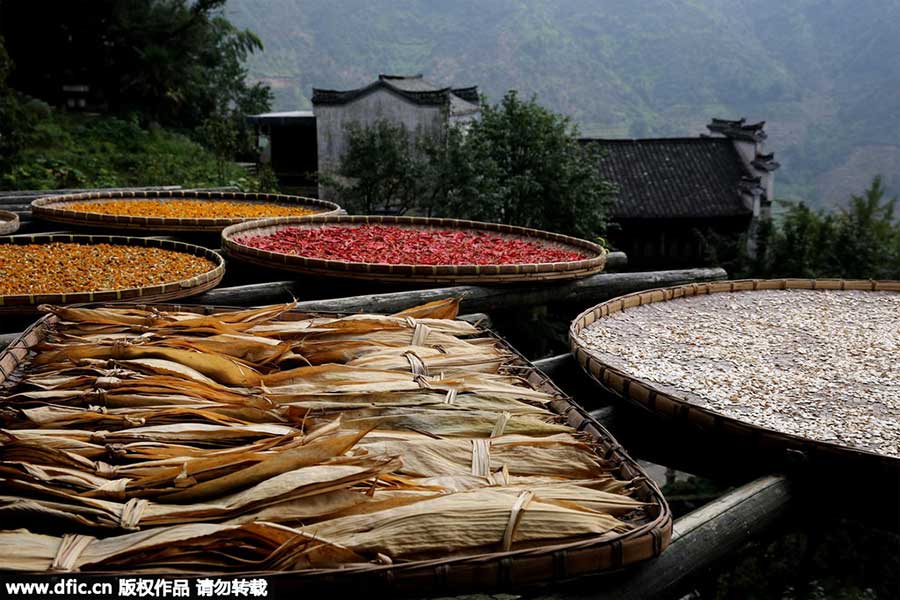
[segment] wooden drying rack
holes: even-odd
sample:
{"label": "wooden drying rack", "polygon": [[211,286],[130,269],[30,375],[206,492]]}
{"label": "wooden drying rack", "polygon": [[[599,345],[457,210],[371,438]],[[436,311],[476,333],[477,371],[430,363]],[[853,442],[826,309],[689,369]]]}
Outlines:
{"label": "wooden drying rack", "polygon": [[[768,473],[764,466],[754,465],[751,457],[740,463],[718,455],[637,409],[617,403],[588,380],[569,353],[534,361],[535,365],[581,404],[617,438],[630,453],[665,466],[708,477],[717,477],[736,486],[731,491],[675,521],[671,545],[659,558],[620,572],[579,579],[572,583],[529,592],[526,597],[544,600],[570,600],[585,598],[639,598],[671,595],[689,580],[750,541],[761,537],[805,499],[812,478],[801,470],[790,475]],[[706,268],[644,272],[622,272],[628,260],[622,252],[607,255],[606,271],[580,280],[540,285],[530,284],[509,284],[501,287],[459,286],[339,297],[299,302],[298,310],[311,311],[389,313],[448,296],[461,296],[465,320],[489,321],[491,313],[563,302],[586,307],[623,294],[654,288],[728,279],[724,269]],[[252,306],[285,302],[306,296],[303,283],[293,280],[276,280],[214,289],[184,301],[194,304],[233,306]],[[48,226],[31,219],[28,202],[48,192],[0,192],[0,208],[20,213],[23,233],[47,232]],[[0,325],[0,351],[19,335]],[[173,190],[178,186],[151,189]]]}

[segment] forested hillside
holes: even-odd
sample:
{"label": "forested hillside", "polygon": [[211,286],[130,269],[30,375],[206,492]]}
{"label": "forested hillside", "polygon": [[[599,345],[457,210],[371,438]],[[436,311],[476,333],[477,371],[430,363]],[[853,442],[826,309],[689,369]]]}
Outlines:
{"label": "forested hillside", "polygon": [[250,75],[269,83],[276,93],[276,109],[308,108],[311,87],[352,87],[368,83],[378,72],[423,73],[437,81],[462,85],[476,84],[495,102],[511,87],[527,95],[534,93],[543,105],[573,117],[585,135],[624,137],[697,135],[711,116],[767,119],[771,146],[784,166],[778,175],[778,195],[804,198],[816,205],[830,206],[867,187],[873,176],[881,172],[891,193],[900,191],[900,38],[895,32],[900,19],[900,0],[864,0],[852,3],[829,0],[605,0],[510,0],[438,2],[347,0],[337,3],[321,0],[229,0],[225,11],[232,23],[256,31],[266,48],[249,59]]}

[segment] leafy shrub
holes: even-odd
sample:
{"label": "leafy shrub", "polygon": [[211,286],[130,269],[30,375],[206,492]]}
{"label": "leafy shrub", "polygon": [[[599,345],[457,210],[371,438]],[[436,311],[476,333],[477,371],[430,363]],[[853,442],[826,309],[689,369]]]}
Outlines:
{"label": "leafy shrub", "polygon": [[509,92],[497,106],[482,104],[482,117],[465,128],[451,127],[439,135],[416,139],[401,125],[380,121],[369,127],[353,124],[348,127],[348,149],[341,162],[337,177],[321,173],[322,181],[335,190],[341,203],[351,211],[401,213],[409,211],[427,215],[500,222],[590,237],[598,236],[606,227],[606,214],[611,188],[600,176],[592,150],[579,144],[577,130],[567,119],[540,106],[533,100],[521,101],[515,92]]}
{"label": "leafy shrub", "polygon": [[127,120],[114,117],[72,115],[52,112],[38,123],[23,142],[12,163],[0,166],[0,189],[47,189],[73,187],[116,187],[170,185],[189,187],[212,187],[234,185],[246,191],[273,191],[275,187],[271,175],[262,183],[231,162],[220,160],[203,146],[184,135],[155,126],[144,129],[139,126],[136,119]]}
{"label": "leafy shrub", "polygon": [[534,100],[522,101],[514,91],[509,91],[498,105],[482,104],[481,118],[471,124],[468,130],[449,137],[445,152],[447,171],[444,177],[447,187],[438,194],[434,209],[440,215],[495,221],[589,237],[600,235],[607,228],[606,216],[612,188],[599,174],[596,157],[591,149],[578,144],[578,131],[568,118],[547,110]]}
{"label": "leafy shrub", "polygon": [[861,195],[852,196],[847,207],[833,213],[813,210],[804,203],[781,202],[783,212],[778,219],[761,227],[757,237],[757,255],[751,258],[744,250],[744,240],[707,239],[709,251],[708,263],[724,266],[734,277],[780,277],[871,279],[900,279],[900,223],[894,219],[895,199],[887,199],[881,177],[875,177],[869,188]]}
{"label": "leafy shrub", "polygon": [[348,145],[336,177],[329,174],[322,174],[322,182],[339,196],[341,204],[350,212],[369,214],[403,214],[410,210],[420,210],[424,208],[422,201],[438,183],[425,177],[430,159],[425,149],[428,142],[424,140],[415,140],[404,125],[392,123],[386,120],[379,120],[367,128],[355,122],[347,125]]}

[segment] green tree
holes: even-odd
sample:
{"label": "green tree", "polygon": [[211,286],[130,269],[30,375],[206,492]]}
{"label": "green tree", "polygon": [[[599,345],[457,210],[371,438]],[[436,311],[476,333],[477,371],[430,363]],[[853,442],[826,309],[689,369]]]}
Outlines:
{"label": "green tree", "polygon": [[[244,116],[270,109],[271,93],[268,87],[247,83],[244,60],[263,45],[252,32],[235,28],[221,13],[226,0],[154,0],[74,2],[60,3],[49,12],[42,4],[0,1],[0,45],[0,188],[61,187],[168,184],[207,185],[236,185],[249,190],[274,188],[272,178],[254,179],[231,163],[236,157],[255,157],[255,141]],[[112,115],[94,116],[54,111],[37,97],[59,103],[63,84],[89,85],[92,103],[105,103]],[[200,142],[211,150],[215,160],[195,143]]]}
{"label": "green tree", "polygon": [[5,47],[4,38],[0,35],[0,90],[6,90],[6,80],[13,66]]}
{"label": "green tree", "polygon": [[414,139],[404,127],[381,121],[368,128],[355,123],[349,127],[348,149],[341,162],[339,174],[350,183],[342,185],[331,177],[325,180],[337,190],[341,202],[351,211],[403,212],[412,211],[418,214],[499,222],[589,237],[600,235],[606,227],[606,212],[612,187],[600,177],[593,150],[578,143],[578,132],[568,119],[541,107],[535,100],[523,101],[511,90],[496,107],[483,103],[481,118],[463,127],[452,126],[434,136]]}
{"label": "green tree", "polygon": [[493,214],[485,208],[498,198],[497,184],[500,175],[495,163],[474,161],[472,153],[481,140],[469,136],[469,131],[461,127],[450,127],[440,136],[419,140],[418,151],[426,158],[421,169],[423,181],[427,182],[419,197],[418,210],[428,216],[451,216],[455,218],[478,220],[490,220]]}
{"label": "green tree", "polygon": [[870,186],[861,196],[853,194],[848,208],[841,211],[836,218],[834,239],[835,255],[843,277],[854,278],[871,278],[880,279],[900,277],[900,255],[897,251],[900,237],[900,224],[895,223],[893,218],[896,199],[886,199],[881,176],[876,176]]}
{"label": "green tree", "polygon": [[[759,231],[756,257],[750,257],[740,253],[728,264],[713,259],[710,264],[722,264],[735,277],[772,277],[894,279],[900,278],[900,224],[894,218],[895,199],[885,199],[886,191],[879,175],[861,196],[852,196],[848,206],[835,213],[814,210],[803,203],[780,202],[784,210],[778,219],[763,224]],[[718,258],[729,253],[731,247],[719,240],[711,245]]]}
{"label": "green tree", "polygon": [[6,86],[7,79],[14,67],[13,63],[5,49],[4,40],[0,35],[0,173],[10,169],[15,163],[19,154],[36,126],[37,116],[34,110],[28,106],[27,100],[23,98],[14,90]]}
{"label": "green tree", "polygon": [[447,136],[447,152],[459,166],[449,170],[452,176],[439,195],[434,209],[438,214],[457,217],[469,217],[590,237],[600,235],[607,228],[606,215],[612,189],[600,176],[594,151],[578,142],[578,130],[568,119],[539,105],[534,98],[523,102],[514,91],[509,91],[496,107],[483,102],[481,118],[472,123],[465,135]]}
{"label": "green tree", "polygon": [[780,226],[774,234],[770,244],[770,255],[767,259],[767,268],[770,276],[781,277],[821,277],[830,271],[841,277],[838,265],[834,264],[831,255],[834,244],[835,229],[833,216],[813,209],[802,203],[785,203],[785,212]]}
{"label": "green tree", "polygon": [[347,150],[342,158],[337,177],[326,175],[321,175],[324,184],[336,191],[342,204],[348,211],[367,214],[403,214],[416,207],[420,207],[420,199],[427,194],[427,158],[417,150],[417,145],[404,125],[395,125],[386,120],[379,120],[369,127],[355,122],[347,126]]}
{"label": "green tree", "polygon": [[198,130],[199,138],[213,153],[216,158],[220,186],[226,183],[226,172],[227,166],[233,159],[238,148],[238,131],[231,116],[225,113],[215,113],[204,120]]}
{"label": "green tree", "polygon": [[226,0],[95,0],[91,2],[55,3],[51,11],[41,2],[0,2],[0,33],[6,36],[8,51],[18,66],[9,84],[24,93],[53,102],[59,101],[62,84],[90,85],[92,98],[105,102],[113,113],[138,112],[145,124],[152,121],[189,130],[196,128],[209,116],[224,110],[267,110],[272,96],[266,86],[248,84],[243,63],[249,54],[262,48],[260,39],[252,32],[235,27],[221,14]]}

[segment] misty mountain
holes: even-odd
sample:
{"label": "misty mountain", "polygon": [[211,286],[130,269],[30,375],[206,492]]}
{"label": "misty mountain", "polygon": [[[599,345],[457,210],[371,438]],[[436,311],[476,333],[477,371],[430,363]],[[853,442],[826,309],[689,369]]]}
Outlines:
{"label": "misty mountain", "polygon": [[312,87],[347,89],[369,83],[380,73],[423,74],[443,84],[476,85],[494,102],[509,88],[536,95],[540,103],[571,117],[585,136],[634,137],[698,135],[712,116],[768,121],[769,145],[782,164],[776,183],[779,197],[803,198],[827,207],[863,190],[877,173],[882,173],[892,193],[900,190],[900,87],[900,0],[640,0],[459,0],[455,2],[360,0],[230,0],[226,14],[237,26],[250,28],[261,37],[266,50],[250,59],[250,76],[267,82],[275,89],[277,110],[308,108]]}

